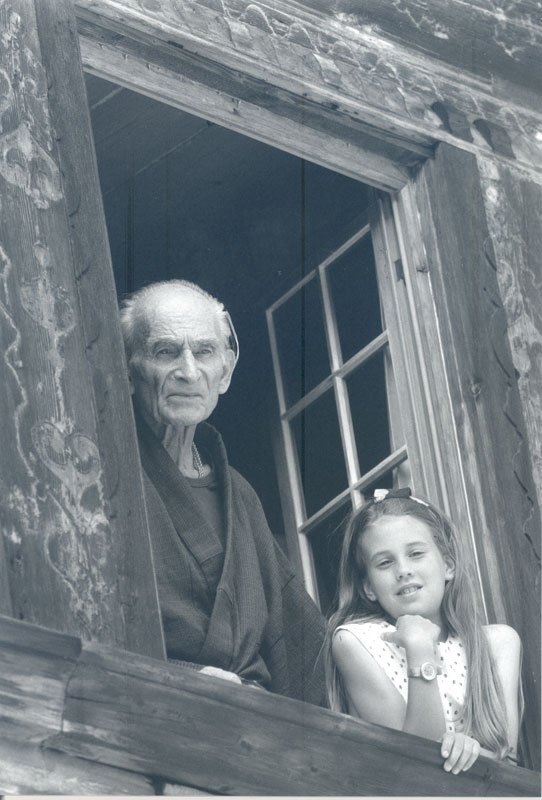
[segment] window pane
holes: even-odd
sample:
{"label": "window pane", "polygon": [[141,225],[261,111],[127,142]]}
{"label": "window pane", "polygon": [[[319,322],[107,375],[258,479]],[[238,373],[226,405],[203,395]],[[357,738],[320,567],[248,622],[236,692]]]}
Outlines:
{"label": "window pane", "polygon": [[360,228],[360,214],[368,207],[370,189],[366,185],[309,162],[305,162],[305,245],[309,266],[314,267],[328,256]]}
{"label": "window pane", "polygon": [[382,350],[348,376],[346,380],[347,384],[361,475],[363,475],[390,454],[389,422],[384,363],[384,351]]}
{"label": "window pane", "polygon": [[340,557],[344,531],[344,525],[351,509],[349,501],[307,533],[312,549],[319,592],[322,612],[326,614],[330,613],[336,592]]}
{"label": "window pane", "polygon": [[[311,545],[313,555],[322,612],[327,616],[332,610],[338,586],[338,575],[341,551],[346,523],[351,510],[350,500],[346,502],[327,518],[310,529],[307,534]],[[384,488],[391,489],[398,486],[409,485],[398,477],[398,473],[404,467],[408,474],[408,462],[404,462],[398,469],[390,470],[365,490],[364,495],[366,502],[373,497],[374,490]]]}
{"label": "window pane", "polygon": [[292,405],[326,377],[330,371],[323,319],[320,291],[316,276],[274,312],[274,319],[282,374],[288,407]]}
{"label": "window pane", "polygon": [[373,340],[383,330],[374,258],[371,238],[369,234],[359,241],[327,268],[329,286],[334,306],[341,347],[343,363]]}
{"label": "window pane", "polygon": [[291,425],[296,444],[307,513],[309,517],[347,487],[347,476],[333,390],[329,390],[321,397],[293,419]]}

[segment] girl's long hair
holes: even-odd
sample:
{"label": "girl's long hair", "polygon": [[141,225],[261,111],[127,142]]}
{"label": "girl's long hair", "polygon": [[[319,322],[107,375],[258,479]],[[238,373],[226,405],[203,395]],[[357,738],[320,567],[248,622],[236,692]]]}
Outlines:
{"label": "girl's long hair", "polygon": [[455,634],[461,641],[465,649],[467,665],[467,681],[465,699],[465,731],[478,740],[482,746],[504,758],[515,744],[508,741],[506,713],[502,688],[482,626],[483,620],[470,562],[465,556],[462,541],[447,518],[431,504],[408,497],[389,497],[377,502],[371,501],[352,514],[347,521],[340,562],[337,608],[330,618],[324,648],[329,703],[333,710],[348,712],[347,699],[340,675],[334,663],[331,650],[333,635],[338,626],[354,621],[384,618],[393,623],[377,601],[371,601],[365,592],[363,584],[367,575],[360,544],[364,531],[378,519],[384,516],[411,516],[427,524],[430,528],[436,544],[446,562],[454,566],[454,577],[446,582],[441,608],[442,617],[448,634]]}

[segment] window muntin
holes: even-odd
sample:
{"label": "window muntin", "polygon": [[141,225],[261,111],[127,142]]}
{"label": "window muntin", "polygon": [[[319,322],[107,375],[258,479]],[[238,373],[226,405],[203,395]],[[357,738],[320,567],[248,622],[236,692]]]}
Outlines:
{"label": "window muntin", "polygon": [[[367,223],[340,247],[273,304],[267,314],[289,481],[305,579],[308,589],[326,610],[332,599],[338,563],[337,543],[343,534],[341,523],[352,508],[359,507],[375,486],[389,487],[402,482],[408,473],[407,452],[401,425],[387,331],[381,308],[370,227]],[[286,345],[293,331],[297,331],[298,339]]]}

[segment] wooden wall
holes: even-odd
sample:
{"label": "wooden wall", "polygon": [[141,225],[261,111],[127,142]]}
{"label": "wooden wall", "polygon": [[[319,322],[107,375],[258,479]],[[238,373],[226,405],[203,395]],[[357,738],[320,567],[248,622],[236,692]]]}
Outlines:
{"label": "wooden wall", "polygon": [[[484,198],[485,179],[480,175],[476,158],[442,143],[433,159],[426,164],[403,196],[405,206],[413,200],[420,213],[420,242],[413,247],[420,280],[429,280],[437,319],[436,337],[426,343],[427,354],[442,352],[446,384],[453,421],[449,449],[458,449],[460,475],[450,475],[450,483],[458,479],[463,485],[490,622],[507,622],[517,629],[524,644],[524,686],[527,702],[525,729],[530,743],[524,752],[528,762],[539,764],[540,722],[539,694],[540,688],[540,516],[528,431],[513,353],[508,334],[508,320],[503,302],[492,235],[502,243],[502,233],[487,216]],[[517,239],[517,249],[528,249],[523,239]],[[513,213],[508,224],[515,225]]]}
{"label": "wooden wall", "polygon": [[2,609],[15,617],[160,657],[164,652],[131,411],[109,254],[100,196],[72,3],[23,0],[4,3],[0,13],[3,98],[0,104],[0,178],[2,193],[0,232],[0,388],[2,416],[0,431],[0,519],[2,538]]}
{"label": "wooden wall", "polygon": [[542,182],[518,173],[512,169],[480,157],[478,161],[480,171],[489,231],[494,255],[494,268],[506,317],[506,327],[525,420],[527,436],[523,446],[529,449],[539,507],[542,508],[542,273]]}

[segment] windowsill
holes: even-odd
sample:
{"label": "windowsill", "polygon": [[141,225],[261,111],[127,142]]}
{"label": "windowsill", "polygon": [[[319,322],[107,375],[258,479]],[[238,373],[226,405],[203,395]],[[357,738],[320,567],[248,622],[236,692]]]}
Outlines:
{"label": "windowsill", "polygon": [[483,795],[540,796],[540,774],[481,757],[470,771],[456,777],[444,772],[438,744],[263,691],[233,684],[175,665],[117,649],[82,642],[77,638],[0,616],[0,655],[2,678],[0,697],[2,768],[8,776],[19,747],[27,759],[32,746],[41,758],[50,758],[46,785],[37,770],[34,784],[23,783],[0,786],[1,791],[56,791],[51,785],[51,763],[76,772],[81,764],[108,775],[121,769],[126,780],[147,780],[149,787],[168,782],[220,794],[359,795]]}

